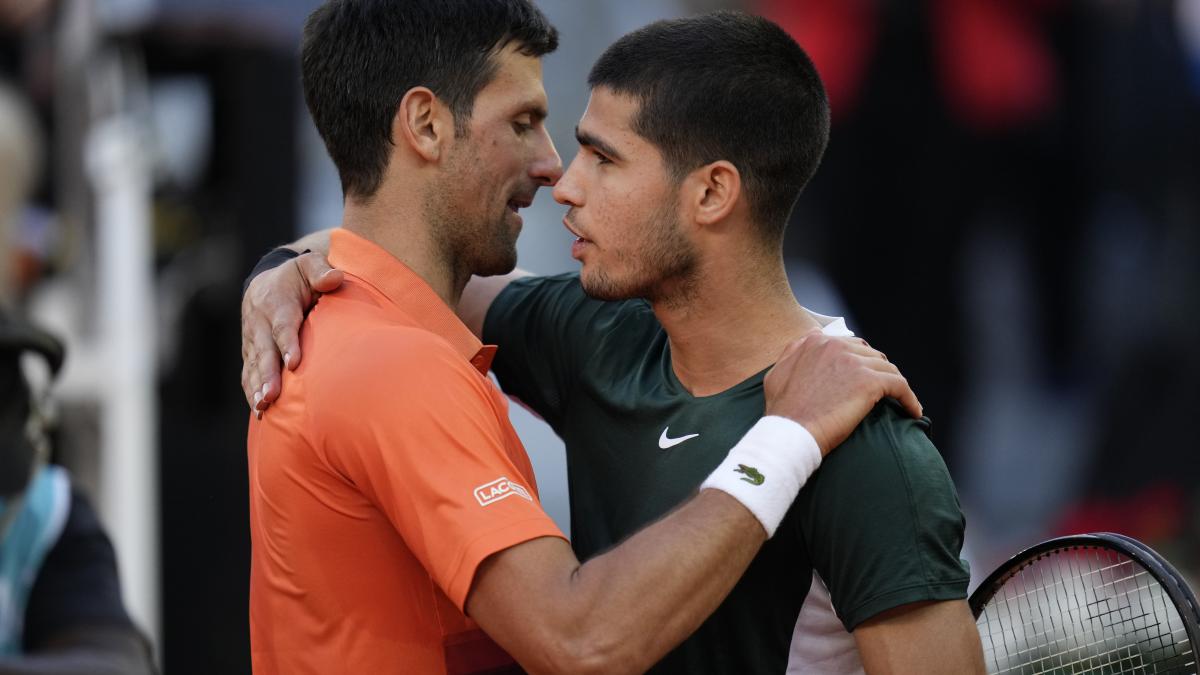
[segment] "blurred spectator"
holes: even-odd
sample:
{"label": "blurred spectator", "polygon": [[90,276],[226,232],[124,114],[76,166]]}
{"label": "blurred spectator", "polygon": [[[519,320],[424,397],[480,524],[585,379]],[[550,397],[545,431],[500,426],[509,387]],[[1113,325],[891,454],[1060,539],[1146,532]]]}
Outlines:
{"label": "blurred spectator", "polygon": [[133,675],[152,672],[149,647],[127,616],[121,601],[114,551],[86,497],[72,486],[66,470],[46,463],[49,450],[43,415],[21,369],[21,356],[28,351],[43,356],[52,375],[62,363],[63,351],[56,339],[0,309],[0,506],[0,675]]}
{"label": "blurred spectator", "polygon": [[56,339],[18,318],[7,306],[15,280],[12,271],[14,218],[27,200],[39,167],[38,137],[26,106],[14,92],[0,89],[0,237],[0,394],[0,675],[144,674],[152,671],[148,645],[127,616],[121,601],[114,552],[87,499],[74,487],[66,470],[49,464],[49,440],[41,397],[34,394],[23,370],[22,356],[29,352],[43,357],[51,378],[63,362],[63,349]]}

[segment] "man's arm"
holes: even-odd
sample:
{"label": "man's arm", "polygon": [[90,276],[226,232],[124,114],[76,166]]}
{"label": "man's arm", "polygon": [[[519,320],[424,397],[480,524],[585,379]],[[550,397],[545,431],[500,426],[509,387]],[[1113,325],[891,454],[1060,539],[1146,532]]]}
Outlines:
{"label": "man's arm", "polygon": [[712,613],[736,583],[767,537],[756,517],[734,498],[718,490],[706,489],[668,516],[642,530],[612,550],[580,565],[569,545],[562,539],[541,538],[493,554],[479,567],[464,611],[530,672],[616,673],[645,671],[690,634]]}
{"label": "man's arm", "polygon": [[485,277],[472,276],[465,288],[455,312],[473,334],[482,340],[484,321],[493,302],[512,281],[533,275],[529,272],[518,268],[508,274]]}
{"label": "man's arm", "polygon": [[866,672],[875,675],[918,673],[933,675],[954,675],[985,672],[980,636],[967,602],[963,600],[910,603],[882,613],[861,624],[853,633]]}
{"label": "man's arm", "polygon": [[[849,440],[827,459],[801,495],[800,535],[807,543],[814,567],[826,585],[839,618],[855,638],[867,673],[982,673],[982,651],[978,633],[966,602],[969,572],[960,556],[966,524],[947,468],[927,435],[928,421],[909,419],[889,404],[883,404],[862,422]],[[847,499],[856,493],[866,498]]]}
{"label": "man's arm", "polygon": [[[768,536],[758,504],[753,508],[720,490],[704,489],[694,498],[610,551],[580,565],[565,540],[540,538],[493,554],[479,566],[464,610],[525,667],[534,672],[642,672],[691,634],[727,595]],[[768,415],[786,417],[817,433],[812,437],[822,456],[839,445],[882,397],[889,396],[911,403],[919,414],[919,404],[894,366],[864,343],[830,338],[814,332],[790,345],[764,382]],[[780,518],[801,486],[797,484],[778,513]],[[783,480],[783,474],[764,470],[771,481]]]}

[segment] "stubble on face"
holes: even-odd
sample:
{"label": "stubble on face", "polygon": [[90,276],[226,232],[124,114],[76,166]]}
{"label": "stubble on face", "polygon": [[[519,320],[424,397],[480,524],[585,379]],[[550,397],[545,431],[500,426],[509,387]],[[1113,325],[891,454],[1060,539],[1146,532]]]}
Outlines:
{"label": "stubble on face", "polygon": [[695,287],[698,253],[680,229],[677,207],[671,203],[664,203],[628,231],[638,236],[630,237],[628,243],[616,243],[609,248],[609,258],[605,266],[596,265],[590,271],[585,268],[581,276],[581,284],[586,294],[593,298],[608,301],[643,298],[653,303],[683,304],[690,298]]}
{"label": "stubble on face", "polygon": [[515,268],[517,259],[516,243],[520,228],[511,223],[506,197],[501,194],[503,187],[489,180],[489,176],[469,138],[463,135],[457,138],[455,150],[448,156],[444,180],[426,195],[423,207],[423,215],[432,227],[438,245],[446,261],[458,274],[486,276],[509,273]]}

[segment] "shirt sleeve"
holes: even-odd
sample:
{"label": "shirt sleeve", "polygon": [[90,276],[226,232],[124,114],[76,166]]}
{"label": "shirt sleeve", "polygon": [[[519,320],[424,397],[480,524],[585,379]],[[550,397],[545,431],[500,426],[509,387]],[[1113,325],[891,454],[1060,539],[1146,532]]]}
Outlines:
{"label": "shirt sleeve", "polygon": [[597,342],[603,339],[617,317],[622,303],[605,302],[589,298],[584,292],[576,273],[545,277],[530,277],[513,281],[493,301],[485,318],[482,340],[498,347],[492,368],[505,392],[521,401],[556,429],[578,374],[584,367],[584,359],[595,352]]}
{"label": "shirt sleeve", "polygon": [[801,536],[808,544],[814,568],[826,583],[835,609],[848,632],[880,612],[913,602],[964,599],[970,578],[967,563],[959,557],[964,539],[965,522],[952,480],[939,454],[927,437],[928,420],[913,420],[897,410],[895,404],[886,401],[878,405],[847,440],[830,454],[799,497]]}
{"label": "shirt sleeve", "polygon": [[442,340],[423,331],[402,328],[365,335],[349,349],[358,354],[388,355],[384,358],[353,359],[330,377],[321,378],[321,393],[313,400],[321,412],[317,446],[333,469],[349,479],[383,512],[438,586],[462,609],[478,565],[491,554],[544,535],[566,538],[541,508],[528,460],[508,422],[503,400],[489,380]]}
{"label": "shirt sleeve", "polygon": [[60,631],[95,625],[133,627],[122,603],[114,551],[91,506],[82,493],[73,488],[70,510],[61,535],[44,560],[30,594],[25,617],[24,645],[31,652]]}

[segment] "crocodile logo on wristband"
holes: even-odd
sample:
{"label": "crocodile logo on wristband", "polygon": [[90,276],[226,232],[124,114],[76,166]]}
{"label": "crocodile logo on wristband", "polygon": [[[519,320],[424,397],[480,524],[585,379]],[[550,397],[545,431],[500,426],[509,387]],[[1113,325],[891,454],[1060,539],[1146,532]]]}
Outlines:
{"label": "crocodile logo on wristband", "polygon": [[764,484],[765,478],[756,468],[742,464],[738,464],[738,468],[733,471],[745,475],[740,479],[756,486]]}

